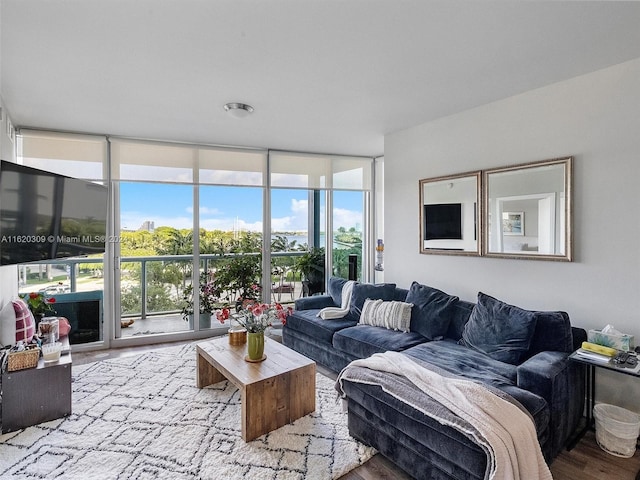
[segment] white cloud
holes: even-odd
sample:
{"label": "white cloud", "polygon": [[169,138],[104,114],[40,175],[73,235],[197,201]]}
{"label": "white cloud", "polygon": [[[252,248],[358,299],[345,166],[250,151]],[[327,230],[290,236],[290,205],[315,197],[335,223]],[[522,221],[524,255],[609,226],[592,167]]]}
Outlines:
{"label": "white cloud", "polygon": [[356,227],[360,230],[362,228],[363,218],[362,212],[344,209],[336,208],[333,211],[333,226],[336,231],[339,227],[343,227],[349,229],[352,227]]}
{"label": "white cloud", "polygon": [[236,230],[243,231],[262,232],[263,224],[261,221],[253,222],[246,222],[241,219],[217,218],[212,218],[208,219],[202,219],[200,222],[200,227],[209,230],[213,230],[232,231]]}
{"label": "white cloud", "polygon": [[[230,218],[220,216],[221,212],[214,208],[201,207],[200,211],[203,216],[200,220],[200,227],[209,230],[233,231],[234,230],[261,232],[263,227],[262,221],[248,222],[240,218]],[[154,222],[156,227],[163,226],[170,226],[180,229],[189,229],[193,227],[192,215],[193,211],[191,207],[185,210],[191,214],[185,216],[165,217],[150,216],[142,212],[134,211],[121,212],[121,228],[131,230],[136,230],[147,220]],[[290,203],[290,214],[272,218],[271,223],[272,231],[308,231],[308,201],[292,199]],[[335,231],[340,227],[350,228],[355,227],[361,230],[363,223],[362,212],[339,208],[334,208],[333,213],[333,223]],[[204,216],[212,216],[216,216],[213,218]]]}
{"label": "white cloud", "polygon": [[[204,207],[206,206],[200,206],[199,211],[201,216],[204,215],[220,215],[223,213],[220,209],[213,207],[215,208]],[[185,209],[187,213],[193,214],[194,210],[192,206],[190,206]]]}
{"label": "white cloud", "polygon": [[272,231],[307,231],[308,227],[308,200],[301,200],[291,199],[290,206],[290,215],[279,217],[273,217],[271,221],[271,227]]}

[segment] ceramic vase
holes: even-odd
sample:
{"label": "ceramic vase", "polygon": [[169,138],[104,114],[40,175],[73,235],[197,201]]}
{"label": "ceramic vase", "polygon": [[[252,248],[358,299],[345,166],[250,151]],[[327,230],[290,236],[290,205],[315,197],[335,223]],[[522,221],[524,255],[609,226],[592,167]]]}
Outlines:
{"label": "ceramic vase", "polygon": [[248,339],[248,359],[251,361],[259,361],[263,358],[264,352],[264,332],[253,333],[249,332],[247,335]]}

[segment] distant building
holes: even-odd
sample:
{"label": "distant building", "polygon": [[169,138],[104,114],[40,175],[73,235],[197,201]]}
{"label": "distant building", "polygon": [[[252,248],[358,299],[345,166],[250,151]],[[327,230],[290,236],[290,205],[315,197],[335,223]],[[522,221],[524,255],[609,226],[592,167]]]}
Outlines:
{"label": "distant building", "polygon": [[146,231],[152,233],[154,232],[155,226],[153,221],[148,221],[148,220],[143,222],[143,223],[138,230],[139,231]]}

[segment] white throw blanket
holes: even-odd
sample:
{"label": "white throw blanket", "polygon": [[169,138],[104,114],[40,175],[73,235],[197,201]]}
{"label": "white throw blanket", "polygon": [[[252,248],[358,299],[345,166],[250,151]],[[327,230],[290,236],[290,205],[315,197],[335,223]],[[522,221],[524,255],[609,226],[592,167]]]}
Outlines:
{"label": "white throw blanket", "polygon": [[496,395],[478,383],[456,377],[444,377],[435,372],[421,366],[402,353],[390,351],[376,354],[368,358],[354,361],[341,373],[338,380],[342,391],[341,383],[343,379],[358,381],[348,377],[348,369],[352,366],[359,366],[378,371],[389,372],[406,378],[420,389],[474,427],[475,431],[464,431],[459,424],[453,424],[439,417],[432,412],[423,410],[416,405],[412,406],[443,424],[451,426],[471,435],[478,444],[484,447],[488,454],[488,466],[485,478],[499,480],[551,480],[552,476],[542,454],[532,419],[516,405]]}
{"label": "white throw blanket", "polygon": [[341,294],[341,307],[327,307],[319,311],[317,315],[318,316],[325,320],[332,319],[339,319],[345,317],[349,313],[350,307],[352,290],[355,283],[354,281],[347,281],[343,286]]}

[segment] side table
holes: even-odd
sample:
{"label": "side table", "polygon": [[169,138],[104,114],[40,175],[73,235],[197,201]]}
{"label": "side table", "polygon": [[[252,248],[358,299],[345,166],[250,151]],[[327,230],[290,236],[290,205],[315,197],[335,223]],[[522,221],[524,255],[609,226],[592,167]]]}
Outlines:
{"label": "side table", "polygon": [[634,377],[640,378],[640,366],[633,368],[623,368],[615,366],[611,361],[593,360],[593,359],[581,356],[574,352],[568,357],[572,361],[580,363],[585,366],[585,382],[586,404],[586,421],[585,425],[568,444],[567,450],[571,450],[582,438],[587,431],[594,428],[594,422],[593,411],[595,404],[596,389],[595,374],[596,368],[601,368]]}
{"label": "side table", "polygon": [[[71,353],[61,355],[59,361],[47,363],[40,357],[37,367],[18,371],[2,373],[2,380],[0,386],[2,390],[1,419],[1,430],[3,434],[62,417],[71,415],[71,376],[72,364]],[[68,339],[60,338],[63,343],[68,349]]]}

